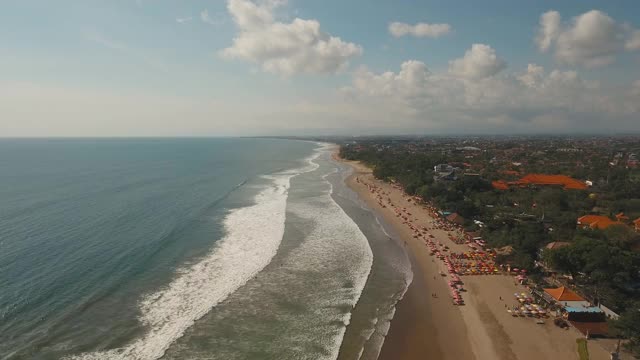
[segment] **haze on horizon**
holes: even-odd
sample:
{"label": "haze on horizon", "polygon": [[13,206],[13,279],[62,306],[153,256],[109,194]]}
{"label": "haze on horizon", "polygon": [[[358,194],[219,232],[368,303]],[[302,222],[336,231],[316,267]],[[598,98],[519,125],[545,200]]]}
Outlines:
{"label": "haze on horizon", "polygon": [[640,3],[634,0],[608,1],[587,0],[518,2],[491,0],[480,5],[467,1],[414,1],[208,0],[126,0],[100,1],[64,0],[53,2],[26,0],[4,2],[0,14],[0,137],[83,136],[182,136],[407,134],[611,133],[640,132]]}

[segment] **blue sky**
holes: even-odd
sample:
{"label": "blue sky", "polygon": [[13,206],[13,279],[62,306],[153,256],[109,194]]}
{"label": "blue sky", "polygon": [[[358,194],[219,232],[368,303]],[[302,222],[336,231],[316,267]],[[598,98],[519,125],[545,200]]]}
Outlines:
{"label": "blue sky", "polygon": [[[5,95],[5,104],[0,104],[0,136],[99,136],[317,134],[514,132],[601,131],[614,122],[620,130],[639,130],[640,72],[640,1],[433,1],[185,0],[37,1],[3,1],[0,24],[0,95]],[[407,32],[393,35],[390,23],[402,23]],[[550,31],[546,50],[537,37],[545,29]],[[435,34],[433,24],[446,25],[448,30]],[[543,26],[541,16],[550,11],[547,20]]]}

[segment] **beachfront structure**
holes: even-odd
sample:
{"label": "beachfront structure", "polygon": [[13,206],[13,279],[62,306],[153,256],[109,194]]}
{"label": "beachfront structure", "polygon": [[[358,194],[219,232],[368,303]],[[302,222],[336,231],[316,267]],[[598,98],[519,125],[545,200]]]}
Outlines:
{"label": "beachfront structure", "polygon": [[577,329],[586,336],[606,335],[608,331],[608,326],[606,320],[607,316],[601,308],[596,307],[577,294],[564,286],[557,288],[543,289],[547,298],[551,298],[563,307],[564,317]]}
{"label": "beachfront structure", "polygon": [[585,229],[598,229],[603,230],[613,225],[624,225],[624,223],[619,221],[615,221],[606,216],[596,215],[586,215],[577,219],[577,223],[578,227]]}
{"label": "beachfront structure", "polygon": [[564,307],[577,308],[586,308],[592,305],[586,300],[568,288],[563,286],[557,288],[552,288],[544,289],[545,293],[558,303]]}

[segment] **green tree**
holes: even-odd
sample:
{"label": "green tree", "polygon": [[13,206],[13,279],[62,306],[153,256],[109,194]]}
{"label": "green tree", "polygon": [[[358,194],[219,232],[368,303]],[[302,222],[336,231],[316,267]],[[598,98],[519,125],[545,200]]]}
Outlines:
{"label": "green tree", "polygon": [[622,336],[629,340],[626,345],[629,350],[631,350],[635,357],[640,359],[640,307],[636,304],[622,314],[618,320],[614,322],[614,327],[620,332]]}

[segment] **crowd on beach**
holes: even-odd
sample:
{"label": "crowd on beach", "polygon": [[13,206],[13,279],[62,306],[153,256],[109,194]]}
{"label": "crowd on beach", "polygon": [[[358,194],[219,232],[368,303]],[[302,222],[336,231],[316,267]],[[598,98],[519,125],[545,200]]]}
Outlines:
{"label": "crowd on beach", "polygon": [[[496,263],[496,252],[492,249],[488,249],[485,242],[467,232],[459,225],[447,220],[439,214],[437,208],[418,197],[404,195],[403,199],[409,204],[419,206],[431,216],[426,227],[417,224],[418,218],[403,204],[395,204],[390,197],[390,192],[375,184],[356,177],[356,182],[365,186],[382,208],[390,209],[412,233],[414,238],[422,241],[429,250],[429,254],[442,263],[447,271],[440,271],[439,275],[447,280],[453,305],[465,305],[461,292],[465,292],[464,283],[460,276],[509,274],[515,276],[516,283],[522,283],[526,281],[526,271]],[[515,317],[547,317],[547,312],[542,306],[535,303],[531,296],[524,293],[514,293],[517,303],[512,306],[504,305],[508,313]],[[432,230],[441,230],[447,234],[447,238],[454,244],[467,246],[468,250],[455,252],[451,250],[449,245],[439,240],[433,235]],[[399,191],[403,190],[398,184],[390,185]],[[437,297],[437,293],[432,293],[432,297]],[[500,301],[507,300],[500,297]]]}

